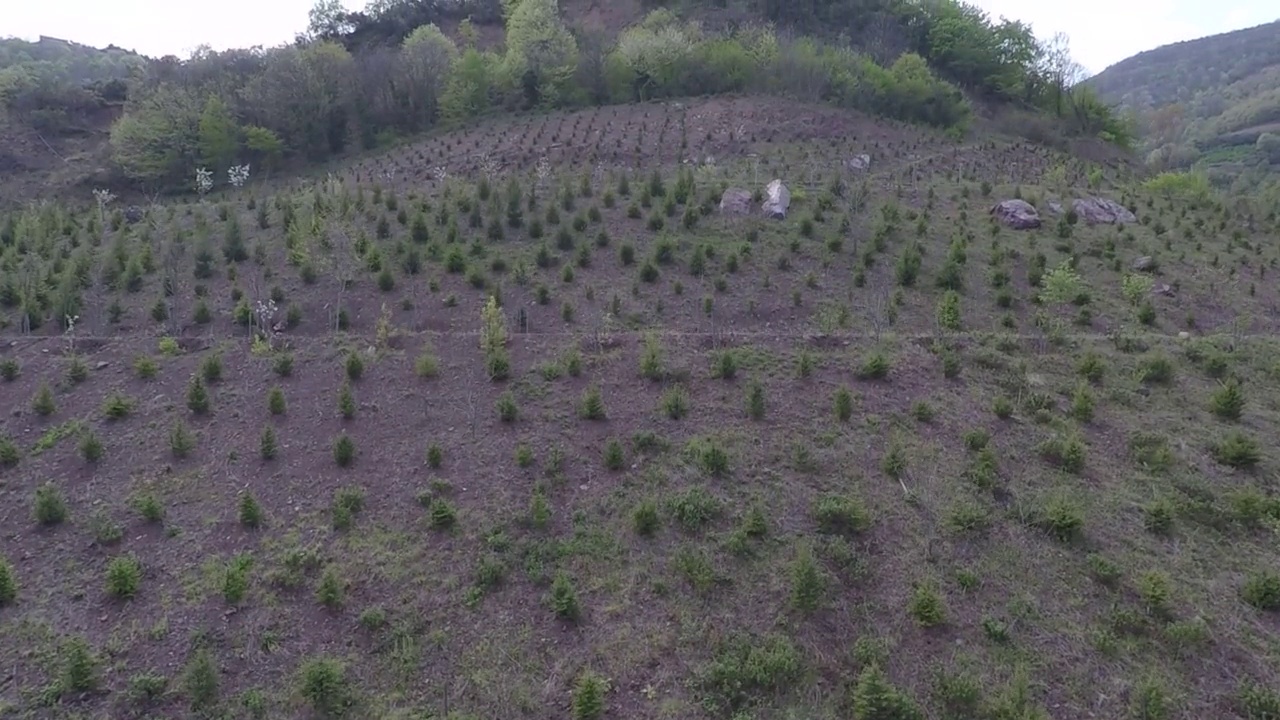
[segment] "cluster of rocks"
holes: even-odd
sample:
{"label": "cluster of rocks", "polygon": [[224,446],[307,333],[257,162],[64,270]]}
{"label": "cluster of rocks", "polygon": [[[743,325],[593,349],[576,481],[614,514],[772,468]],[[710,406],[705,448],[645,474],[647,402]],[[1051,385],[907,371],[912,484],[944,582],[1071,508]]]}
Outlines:
{"label": "cluster of rocks", "polygon": [[[790,204],[790,192],[780,179],[775,179],[768,184],[764,190],[762,197],[761,210],[766,217],[777,219],[784,219]],[[721,213],[737,215],[746,215],[751,213],[753,202],[752,192],[739,188],[728,188],[723,192],[720,204]]]}
{"label": "cluster of rocks", "polygon": [[[1072,208],[1080,220],[1090,225],[1105,224],[1129,224],[1138,221],[1134,213],[1119,203],[1106,198],[1093,196],[1072,200]],[[1008,199],[995,204],[990,211],[999,221],[1012,228],[1022,230],[1039,228],[1042,224],[1041,216],[1034,206],[1022,199]],[[1052,201],[1047,207],[1052,214],[1059,215],[1064,212],[1062,205]]]}
{"label": "cluster of rocks", "polygon": [[[760,210],[764,216],[774,219],[784,219],[789,209],[791,198],[789,190],[780,179],[773,179],[763,190]],[[752,213],[753,195],[750,191],[740,188],[728,188],[723,192],[720,204],[720,212],[732,215],[748,215]],[[859,154],[848,158],[844,164],[849,171],[864,172],[870,168],[872,160],[869,154]]]}

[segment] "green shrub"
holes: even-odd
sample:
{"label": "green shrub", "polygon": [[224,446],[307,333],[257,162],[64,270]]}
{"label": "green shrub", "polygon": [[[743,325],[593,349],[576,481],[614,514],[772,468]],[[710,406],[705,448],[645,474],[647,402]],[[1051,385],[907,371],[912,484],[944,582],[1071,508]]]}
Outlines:
{"label": "green shrub", "polygon": [[932,627],[943,624],[946,618],[945,608],[942,598],[934,586],[928,583],[919,583],[914,587],[909,607],[909,613],[922,627]]}
{"label": "green shrub", "polygon": [[282,388],[278,385],[273,387],[268,391],[267,402],[267,408],[270,414],[278,416],[286,414],[286,400]]}
{"label": "green shrub", "polygon": [[72,356],[68,364],[67,373],[67,378],[70,383],[74,385],[82,382],[87,379],[89,371],[87,365],[81,357],[77,356]]}
{"label": "green shrub", "polygon": [[581,614],[581,610],[572,581],[563,573],[558,573],[552,584],[549,599],[550,606],[557,617],[563,620],[572,622],[578,620]]}
{"label": "green shrub", "polygon": [[812,513],[820,531],[826,533],[850,536],[864,532],[870,525],[870,515],[862,501],[853,496],[837,494],[828,494],[822,496],[815,502]]}
{"label": "green shrub", "polygon": [[255,529],[261,526],[263,521],[264,515],[263,510],[253,495],[246,491],[240,494],[238,501],[238,518],[240,523],[245,527],[251,529]]}
{"label": "green shrub", "polygon": [[748,705],[762,695],[784,692],[801,680],[805,670],[801,651],[791,639],[783,635],[771,635],[766,637],[739,636],[731,638],[716,650],[714,657],[700,673],[700,685],[708,695],[705,702],[725,715]]}
{"label": "green shrub", "polygon": [[960,295],[954,290],[947,290],[940,299],[936,311],[937,321],[940,327],[945,330],[958,331],[962,329],[960,302]]}
{"label": "green shrub", "polygon": [[605,709],[605,695],[608,690],[608,683],[604,678],[595,673],[589,671],[582,674],[578,679],[573,689],[571,701],[573,720],[597,720],[603,717]]}
{"label": "green shrub", "polygon": [[1084,355],[1077,367],[1077,373],[1086,380],[1092,383],[1100,383],[1104,378],[1106,371],[1106,364],[1102,356],[1092,350]]}
{"label": "green shrub", "polygon": [[1246,469],[1257,465],[1261,458],[1261,454],[1257,441],[1237,431],[1229,434],[1211,448],[1212,455],[1218,463],[1239,469]]}
{"label": "green shrub", "polygon": [[867,664],[860,673],[853,691],[853,720],[923,720],[924,716],[910,697],[903,691],[893,686],[880,668],[878,663]]}
{"label": "green shrub", "polygon": [[1211,411],[1217,416],[1224,419],[1234,421],[1241,417],[1245,403],[1245,397],[1239,379],[1231,378],[1222,384],[1211,396],[1210,407]]}
{"label": "green shrub", "polygon": [[46,382],[42,382],[39,387],[31,405],[33,411],[39,415],[45,417],[49,416],[55,413],[57,408],[50,387]]}
{"label": "green shrub", "polygon": [[180,459],[188,457],[194,448],[195,442],[195,437],[183,421],[179,419],[171,430],[169,437],[170,449],[173,457]]}
{"label": "green shrub", "polygon": [[704,473],[718,477],[726,475],[729,470],[729,459],[727,451],[719,444],[713,440],[700,440],[691,442],[690,447],[699,466]]}
{"label": "green shrub", "polygon": [[356,450],[354,442],[349,436],[344,433],[336,438],[333,445],[333,456],[336,464],[340,467],[347,467],[351,465],[355,458]]}
{"label": "green shrub", "polygon": [[357,381],[363,376],[364,368],[364,362],[358,352],[353,351],[348,353],[345,363],[345,369],[347,377],[353,381]]}
{"label": "green shrub", "polygon": [[196,651],[183,672],[182,688],[191,708],[197,712],[210,708],[217,702],[219,693],[219,670],[213,655],[207,648],[201,648]]}
{"label": "green shrub", "polygon": [[713,358],[711,372],[711,377],[719,379],[731,380],[735,378],[738,367],[736,354],[731,350],[725,350],[714,355]]}
{"label": "green shrub", "polygon": [[1140,364],[1138,370],[1138,377],[1141,382],[1149,384],[1169,384],[1173,381],[1175,374],[1174,366],[1171,359],[1163,355],[1154,355],[1143,360]]}
{"label": "green shrub", "polygon": [[746,407],[748,416],[753,420],[760,420],[764,417],[766,410],[765,394],[763,385],[758,381],[754,381],[749,384],[747,392]]}
{"label": "green shrub", "polygon": [[341,416],[345,419],[350,419],[354,417],[357,408],[352,389],[349,381],[345,381],[340,389],[338,400],[338,408]]}
{"label": "green shrub", "polygon": [[62,523],[66,520],[68,513],[64,498],[60,490],[49,481],[37,487],[34,494],[33,511],[35,520],[41,525],[50,526]]}
{"label": "green shrub", "polygon": [[21,452],[13,439],[6,435],[0,436],[0,468],[10,468],[15,466],[21,461]]}
{"label": "green shrub", "polygon": [[659,529],[660,521],[657,505],[651,500],[644,500],[636,507],[632,514],[632,521],[636,533],[642,536],[651,536]]}
{"label": "green shrub", "polygon": [[208,412],[210,405],[209,395],[204,383],[200,375],[194,375],[189,383],[186,396],[187,406],[192,413],[199,414],[204,414]]}
{"label": "green shrub", "polygon": [[302,663],[298,672],[299,693],[318,714],[327,717],[337,717],[343,715],[354,702],[346,677],[345,667],[340,661],[330,658],[309,658]]}
{"label": "green shrub", "polygon": [[200,371],[200,375],[206,383],[213,384],[219,382],[223,377],[223,366],[221,358],[219,354],[214,354],[205,358],[201,365]]}
{"label": "green shrub", "polygon": [[10,606],[16,601],[18,592],[18,584],[15,570],[10,562],[4,556],[0,556],[0,607]]}
{"label": "green shrub", "polygon": [[428,524],[434,529],[443,530],[451,528],[456,524],[457,514],[456,509],[448,502],[442,498],[436,498],[432,500],[428,509]]}
{"label": "green shrub", "polygon": [[834,410],[836,419],[842,422],[847,422],[851,417],[853,409],[853,397],[851,392],[846,388],[842,388],[837,389],[834,398]]}
{"label": "green shrub", "polygon": [[424,348],[415,361],[414,372],[420,378],[427,379],[436,377],[439,372],[439,361],[436,355],[428,348]]}
{"label": "green shrub", "polygon": [[61,648],[62,667],[58,689],[64,693],[81,693],[93,690],[97,687],[99,679],[98,674],[99,661],[85,640],[79,637],[71,637]]}
{"label": "green shrub", "polygon": [[1171,596],[1171,579],[1167,573],[1157,570],[1151,570],[1138,577],[1137,582],[1138,595],[1148,613],[1159,618],[1168,618],[1171,612],[1170,604]]}
{"label": "green shrub", "polygon": [[137,512],[148,522],[157,523],[162,521],[164,517],[164,509],[159,499],[153,493],[145,492],[134,497],[132,503]]}
{"label": "green shrub", "polygon": [[141,564],[135,556],[117,556],[109,562],[106,574],[106,590],[110,596],[121,599],[131,599],[137,594],[141,580],[142,574]]}
{"label": "green shrub", "polygon": [[104,446],[97,434],[90,429],[86,429],[81,432],[78,446],[78,450],[83,459],[87,462],[92,463],[96,463],[103,457],[104,451]]}
{"label": "green shrub", "polygon": [[1069,473],[1078,474],[1083,470],[1087,454],[1087,447],[1079,437],[1073,436],[1057,436],[1044,441],[1037,446],[1037,452],[1048,462]]}
{"label": "green shrub", "polygon": [[262,431],[260,438],[260,455],[263,461],[268,461],[272,460],[276,457],[278,450],[278,445],[274,429],[270,424],[267,424]]}
{"label": "green shrub", "polygon": [[601,396],[599,385],[591,385],[584,393],[580,402],[579,409],[579,413],[582,418],[590,420],[606,420],[606,411]]}
{"label": "green shrub", "polygon": [[1272,571],[1263,571],[1251,575],[1244,584],[1241,591],[1242,597],[1247,604],[1260,610],[1274,611],[1280,609],[1280,575]]}
{"label": "green shrub", "polygon": [[866,380],[877,380],[885,378],[891,370],[891,364],[889,358],[884,352],[876,351],[867,357],[862,364],[856,371],[856,375],[859,379]]}
{"label": "green shrub", "polygon": [[518,417],[518,407],[515,400],[514,394],[509,390],[502,393],[499,397],[496,403],[497,412],[502,422],[509,423],[515,422]]}
{"label": "green shrub", "polygon": [[811,550],[803,547],[793,562],[791,568],[791,602],[794,607],[804,613],[810,613],[818,609],[822,602],[822,597],[825,591],[825,581],[821,570]]}
{"label": "green shrub", "polygon": [[158,364],[152,357],[145,355],[140,355],[135,358],[133,366],[136,374],[139,379],[150,380],[157,376],[159,368]]}
{"label": "green shrub", "polygon": [[1046,502],[1038,514],[1038,524],[1047,532],[1056,538],[1063,541],[1070,541],[1078,538],[1082,531],[1084,524],[1084,511],[1076,501],[1065,495],[1055,495]]}
{"label": "green shrub", "polygon": [[344,604],[346,584],[334,566],[328,566],[322,575],[316,591],[316,599],[323,606],[332,610],[340,609]]}
{"label": "green shrub", "polygon": [[285,352],[281,352],[274,357],[272,368],[275,373],[281,377],[287,377],[291,375],[294,361],[291,353]]}
{"label": "green shrub", "polygon": [[680,386],[676,385],[667,389],[661,398],[660,403],[662,412],[671,419],[678,420],[686,416],[689,410],[689,400],[687,392]]}
{"label": "green shrub", "polygon": [[640,373],[642,377],[652,380],[661,380],[665,374],[663,364],[662,349],[657,337],[652,334],[647,334],[644,340],[644,344],[640,360]]}
{"label": "green shrub", "polygon": [[625,458],[621,442],[616,439],[609,439],[604,452],[604,463],[607,469],[614,471],[622,470],[625,465]]}
{"label": "green shrub", "polygon": [[1096,402],[1092,392],[1087,384],[1081,383],[1075,390],[1072,397],[1071,414],[1074,418],[1080,422],[1088,422],[1093,419]]}

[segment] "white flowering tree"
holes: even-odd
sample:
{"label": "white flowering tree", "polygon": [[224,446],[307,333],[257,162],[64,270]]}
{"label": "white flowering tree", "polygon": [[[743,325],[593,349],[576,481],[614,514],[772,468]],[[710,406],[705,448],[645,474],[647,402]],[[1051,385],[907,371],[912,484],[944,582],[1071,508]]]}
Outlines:
{"label": "white flowering tree", "polygon": [[67,340],[69,354],[74,354],[76,341],[75,334],[76,325],[79,319],[79,315],[72,315],[68,314],[64,316],[64,325],[65,327],[64,334]]}
{"label": "white flowering tree", "polygon": [[228,181],[233,187],[240,188],[246,184],[250,176],[250,164],[231,166],[228,170]]}
{"label": "white flowering tree", "polygon": [[498,169],[498,161],[487,151],[480,154],[477,158],[477,165],[484,179],[488,180],[492,180]]}
{"label": "white flowering tree", "polygon": [[99,211],[100,221],[105,229],[105,212],[108,205],[116,199],[116,195],[104,188],[93,189],[93,195]]}
{"label": "white flowering tree", "polygon": [[267,342],[269,347],[274,348],[274,343],[275,327],[273,322],[278,310],[276,302],[272,298],[265,301],[260,300],[255,303],[254,313],[260,331]]}
{"label": "white flowering tree", "polygon": [[202,167],[195,170],[195,187],[202,200],[212,189],[214,184],[212,171]]}

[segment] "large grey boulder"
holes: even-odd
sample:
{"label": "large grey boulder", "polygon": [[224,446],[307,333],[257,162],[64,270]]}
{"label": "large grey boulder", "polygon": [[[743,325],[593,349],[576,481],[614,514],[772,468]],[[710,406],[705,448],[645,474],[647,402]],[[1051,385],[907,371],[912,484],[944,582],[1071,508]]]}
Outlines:
{"label": "large grey boulder", "polygon": [[1109,199],[1098,197],[1087,197],[1074,200],[1073,207],[1080,219],[1084,220],[1088,224],[1125,224],[1137,222],[1136,216],[1122,205]]}
{"label": "large grey boulder", "polygon": [[993,206],[990,211],[999,221],[1011,228],[1022,230],[1039,228],[1041,224],[1041,219],[1035,207],[1021,199],[1009,199],[1000,202]]}
{"label": "large grey boulder", "polygon": [[728,188],[723,192],[719,207],[722,213],[738,215],[745,215],[750,213],[752,196],[749,191],[739,188]]}
{"label": "large grey boulder", "polygon": [[785,219],[791,198],[789,191],[780,179],[775,179],[766,186],[762,210],[765,216],[776,219]]}
{"label": "large grey boulder", "polygon": [[859,154],[853,156],[847,160],[846,164],[849,169],[855,171],[865,171],[870,167],[871,161],[870,155],[866,154]]}

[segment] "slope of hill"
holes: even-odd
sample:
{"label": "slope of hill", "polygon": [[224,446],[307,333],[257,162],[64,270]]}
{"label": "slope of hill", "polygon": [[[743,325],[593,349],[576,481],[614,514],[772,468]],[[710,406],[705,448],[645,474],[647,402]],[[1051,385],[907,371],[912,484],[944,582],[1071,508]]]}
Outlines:
{"label": "slope of hill", "polygon": [[1139,114],[1144,145],[1154,164],[1164,167],[1188,167],[1196,163],[1213,171],[1214,175],[1226,181],[1243,174],[1250,181],[1280,170],[1280,41],[1280,21],[1266,25],[1169,45],[1136,55],[1103,71],[1089,82],[1103,98]]}
{"label": "slope of hill", "polygon": [[[0,392],[7,401],[0,427],[0,718],[285,717],[632,720],[1137,717],[1260,720],[1280,709],[1280,578],[1276,566],[1279,407],[1275,220],[1149,193],[1121,171],[1015,141],[956,142],[941,133],[819,105],[755,98],[715,98],[497,119],[369,157],[312,180],[261,181],[147,209],[143,218],[47,203],[0,216]],[[718,208],[726,186],[759,193],[774,176],[790,184],[793,204],[782,221]],[[1052,204],[1095,193],[1124,201],[1140,218],[1129,226],[1091,225]],[[991,220],[990,204],[1020,195],[1050,218],[1040,230],[1014,231]]]}
{"label": "slope of hill", "polygon": [[[568,109],[662,98],[751,93],[831,104],[950,130],[960,139],[989,107],[1038,113],[1026,134],[1061,143],[1063,136],[1100,137],[1124,146],[1129,129],[1085,88],[1068,88],[1059,53],[1046,55],[1027,25],[992,18],[957,0],[923,4],[898,0],[813,0],[802,7],[775,3],[673,3],[650,12],[653,3],[538,0],[504,3],[493,0],[399,0],[373,3],[364,12],[347,12],[340,2],[319,3],[298,43],[265,50],[240,49],[149,61],[130,83],[125,111],[111,127],[112,189],[122,193],[191,192],[197,168],[209,169],[220,182],[232,167],[251,166],[259,171],[290,172],[501,113]],[[67,188],[57,179],[36,174],[0,177],[0,202],[21,202]],[[83,179],[100,177],[95,164],[71,164]],[[10,166],[37,165],[21,158]]]}

